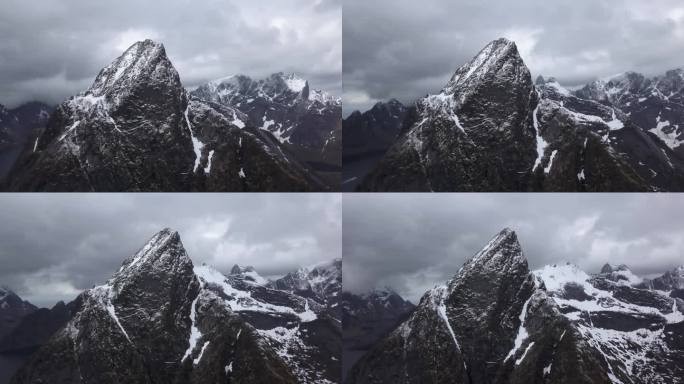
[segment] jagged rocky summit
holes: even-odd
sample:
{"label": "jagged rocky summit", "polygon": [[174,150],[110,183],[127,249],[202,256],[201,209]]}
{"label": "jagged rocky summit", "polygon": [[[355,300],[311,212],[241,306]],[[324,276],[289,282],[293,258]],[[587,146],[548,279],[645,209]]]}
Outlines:
{"label": "jagged rocky summit", "polygon": [[590,276],[572,265],[550,266],[531,272],[516,235],[511,229],[505,229],[491,240],[484,249],[468,260],[452,279],[426,293],[408,319],[377,344],[355,365],[346,383],[578,383],[682,383],[684,375],[684,302],[666,292],[635,287],[632,273],[626,268]]}
{"label": "jagged rocky summit", "polygon": [[74,314],[30,359],[12,379],[12,383],[227,383],[339,383],[341,350],[339,321],[324,307],[313,300],[262,285],[253,269],[236,268],[227,276],[208,266],[194,266],[183,246],[177,232],[166,229],[158,233],[139,251],[124,261],[120,269],[104,284],[85,291],[74,301],[76,308]]}
{"label": "jagged rocky summit", "polygon": [[621,104],[593,100],[588,91],[573,93],[559,85],[554,79],[545,80],[541,77],[535,84],[514,43],[506,39],[499,39],[490,43],[472,60],[458,69],[440,93],[420,99],[407,113],[403,123],[405,129],[375,169],[366,176],[357,189],[364,191],[644,191],[684,189],[684,160],[671,142],[661,139],[673,136],[672,124],[666,125],[664,115],[658,118],[663,125],[655,132]]}
{"label": "jagged rocky summit", "polygon": [[272,134],[253,125],[245,114],[230,105],[188,96],[173,65],[168,58],[163,45],[146,39],[134,45],[101,71],[90,88],[58,106],[32,148],[27,148],[10,175],[7,189],[14,191],[306,191],[331,189],[310,167],[300,160]]}

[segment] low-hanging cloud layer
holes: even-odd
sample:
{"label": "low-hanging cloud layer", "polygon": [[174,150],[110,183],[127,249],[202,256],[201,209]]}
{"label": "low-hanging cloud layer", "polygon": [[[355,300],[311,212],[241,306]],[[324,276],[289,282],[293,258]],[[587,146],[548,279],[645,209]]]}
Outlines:
{"label": "low-hanging cloud layer", "polygon": [[676,0],[643,1],[639,0],[612,1],[608,0],[565,0],[555,1],[533,0],[504,1],[498,0],[437,0],[428,2],[381,0],[346,0],[344,4],[343,38],[344,56],[344,108],[346,114],[356,109],[365,110],[378,101],[393,98],[409,103],[428,93],[438,92],[457,68],[467,62],[490,41],[500,37],[508,37],[516,42],[523,58],[534,75],[554,76],[564,85],[575,86],[600,78],[631,70],[653,75],[684,66],[684,4]]}
{"label": "low-hanging cloud layer", "polygon": [[333,194],[8,194],[0,196],[0,215],[5,223],[0,228],[0,285],[5,285],[36,305],[52,306],[59,300],[71,300],[83,290],[102,283],[116,271],[124,260],[144,245],[153,234],[165,227],[177,230],[189,255],[195,264],[207,263],[227,273],[234,264],[253,265],[262,276],[281,276],[300,267],[341,257],[341,196]]}
{"label": "low-hanging cloud layer", "polygon": [[87,88],[100,70],[136,41],[151,38],[163,43],[185,86],[192,87],[210,80],[236,74],[245,74],[259,79],[276,72],[294,72],[307,79],[313,88],[325,90],[339,96],[341,92],[342,43],[341,38],[342,11],[341,0],[295,0],[261,1],[219,0],[194,1],[188,0],[144,1],[132,0],[106,1],[72,0],[56,0],[36,3],[19,0],[7,0],[3,3],[0,21],[0,103],[12,107],[26,101],[37,100],[55,104]]}
{"label": "low-hanging cloud layer", "polygon": [[345,289],[359,293],[378,287],[390,286],[404,296],[416,302],[425,291],[452,278],[465,261],[479,251],[501,229],[509,227],[516,232],[532,270],[550,264],[571,262],[589,273],[598,272],[604,263],[626,264],[637,274],[643,276],[659,275],[683,263],[682,252],[684,248],[684,196],[676,194],[376,194],[346,194],[343,199],[343,278]]}

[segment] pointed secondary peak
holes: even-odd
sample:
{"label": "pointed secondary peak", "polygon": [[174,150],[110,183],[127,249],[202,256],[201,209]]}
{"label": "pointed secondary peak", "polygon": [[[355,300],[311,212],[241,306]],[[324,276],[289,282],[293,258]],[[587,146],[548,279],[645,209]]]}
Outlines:
{"label": "pointed secondary peak", "polygon": [[[167,56],[163,44],[148,39],[135,43],[116,59],[108,66],[102,70],[95,80],[89,91],[93,96],[101,96],[107,93],[118,91],[123,87],[132,87],[144,79],[152,76],[158,66],[166,67],[163,74],[169,75],[174,78],[178,77],[177,73]],[[160,80],[166,80],[159,74],[154,74]]]}
{"label": "pointed secondary peak", "polygon": [[526,263],[526,259],[523,253],[516,234],[511,228],[504,228],[485,245],[485,247],[466,263],[463,270],[474,268],[476,266],[482,266],[488,269],[511,264]]}
{"label": "pointed secondary peak", "polygon": [[125,260],[119,272],[129,271],[138,267],[146,263],[146,262],[156,260],[158,256],[170,250],[175,250],[180,251],[182,257],[188,261],[189,259],[184,249],[178,232],[170,229],[171,228],[164,228],[153,236],[150,239],[141,249],[132,256]]}
{"label": "pointed secondary peak", "polygon": [[498,72],[507,62],[513,62],[518,66],[524,64],[518,52],[517,47],[514,42],[505,38],[500,38],[489,43],[468,63],[460,67],[455,73],[446,87],[447,90],[452,90],[461,86],[483,78],[489,74]]}

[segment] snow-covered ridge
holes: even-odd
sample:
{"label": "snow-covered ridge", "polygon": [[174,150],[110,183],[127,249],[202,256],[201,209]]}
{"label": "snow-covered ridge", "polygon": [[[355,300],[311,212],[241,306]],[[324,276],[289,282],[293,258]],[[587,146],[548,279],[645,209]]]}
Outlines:
{"label": "snow-covered ridge", "polygon": [[572,264],[560,265],[546,266],[534,272],[543,282],[551,297],[561,309],[561,313],[570,320],[589,345],[601,354],[608,364],[608,375],[613,383],[626,383],[620,378],[648,378],[647,382],[671,382],[667,372],[650,372],[649,367],[655,366],[657,357],[664,351],[670,351],[665,329],[672,324],[684,323],[683,301],[669,296],[669,292],[644,289],[641,278],[637,277],[624,265],[616,267],[605,265],[599,274],[590,276]]}
{"label": "snow-covered ridge", "polygon": [[233,75],[213,80],[201,85],[191,92],[196,95],[200,95],[213,101],[222,102],[251,104],[261,98],[272,102],[276,101],[294,103],[302,99],[323,104],[340,104],[341,100],[320,89],[309,89],[308,81],[293,73],[287,74],[279,72],[262,79],[254,79],[244,75]]}
{"label": "snow-covered ridge", "polygon": [[[578,320],[583,313],[602,312],[616,312],[637,315],[647,314],[661,317],[669,323],[684,321],[684,317],[677,308],[678,299],[669,297],[666,292],[650,291],[655,295],[652,306],[625,301],[625,297],[617,297],[614,290],[596,286],[594,281],[597,277],[605,280],[607,284],[617,287],[622,286],[637,290],[636,286],[644,281],[627,269],[621,269],[593,276],[589,275],[573,264],[546,266],[533,272],[544,284],[547,290],[560,306],[574,309],[563,313],[571,320]],[[657,297],[673,304],[667,310],[663,310]]]}
{"label": "snow-covered ridge", "polygon": [[205,285],[209,284],[218,287],[227,298],[223,299],[233,312],[255,312],[288,314],[297,317],[303,322],[308,322],[316,319],[316,314],[311,310],[309,302],[305,300],[303,310],[299,312],[290,307],[272,304],[257,298],[253,296],[252,291],[239,289],[233,286],[227,276],[215,269],[209,266],[198,266],[194,268],[196,276]]}

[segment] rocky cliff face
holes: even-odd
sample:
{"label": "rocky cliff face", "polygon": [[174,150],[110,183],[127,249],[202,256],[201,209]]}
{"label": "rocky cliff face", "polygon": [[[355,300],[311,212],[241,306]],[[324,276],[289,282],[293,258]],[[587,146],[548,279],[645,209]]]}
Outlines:
{"label": "rocky cliff face", "polygon": [[302,383],[339,382],[339,325],[315,302],[292,294],[267,288],[239,273],[225,276],[211,267],[193,265],[176,232],[166,229],[157,234],[138,252],[126,260],[109,281],[84,292],[75,302],[76,311],[69,321],[52,336],[14,377],[12,383],[48,382],[53,383],[222,383],[229,382],[252,383]]}
{"label": "rocky cliff face", "polygon": [[529,71],[520,57],[515,44],[507,39],[499,39],[489,44],[471,61],[458,69],[440,93],[418,100],[415,113],[409,113],[403,122],[407,128],[380,163],[358,187],[365,191],[633,191],[680,190],[684,188],[684,164],[672,148],[654,134],[646,132],[639,126],[640,119],[633,120],[629,111],[623,111],[620,105],[607,105],[593,99],[601,99],[597,90],[573,93],[563,88],[554,80],[540,78],[534,85]]}
{"label": "rocky cliff face", "polygon": [[221,106],[196,100],[189,100],[178,75],[161,44],[147,40],[135,44],[111,64],[102,70],[88,90],[64,102],[57,108],[34,147],[20,159],[10,178],[9,189],[19,191],[194,191],[305,190],[326,188],[309,174],[308,169],[292,159],[272,136],[261,134],[251,127],[246,117],[229,106]]}
{"label": "rocky cliff face", "polygon": [[409,318],[394,330],[359,361],[348,378],[349,383],[600,383],[681,382],[682,346],[677,329],[684,323],[681,312],[682,302],[656,292],[635,288],[611,273],[589,276],[571,266],[551,266],[531,273],[514,231],[504,230],[464,265],[450,281],[426,293]]}

